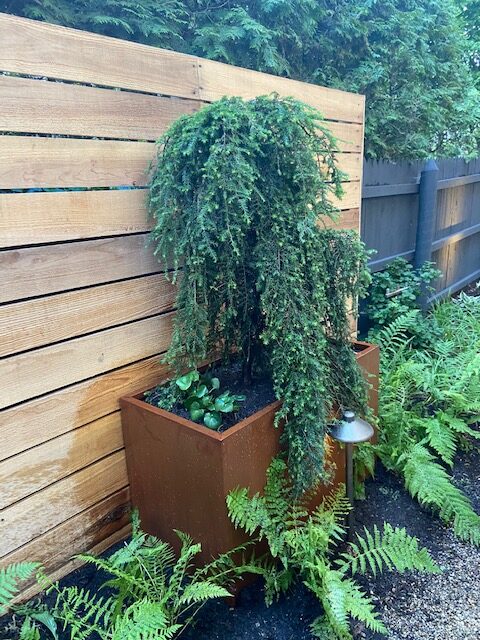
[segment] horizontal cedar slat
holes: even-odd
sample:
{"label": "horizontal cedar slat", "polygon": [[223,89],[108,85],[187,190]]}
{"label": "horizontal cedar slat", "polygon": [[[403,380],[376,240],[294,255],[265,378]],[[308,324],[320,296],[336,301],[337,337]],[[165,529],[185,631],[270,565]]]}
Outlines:
{"label": "horizontal cedar slat", "polygon": [[73,556],[94,548],[104,540],[107,540],[128,525],[130,517],[130,497],[128,488],[124,488],[84,511],[76,515],[4,557],[0,561],[1,566],[24,561],[38,561],[45,567],[47,573],[51,574],[70,561]]}
{"label": "horizontal cedar slat", "polygon": [[0,13],[0,69],[23,74],[44,76],[66,80],[112,86],[174,96],[195,98],[198,94],[198,84],[197,59],[192,56],[104,36]]}
{"label": "horizontal cedar slat", "polygon": [[2,489],[0,496],[0,510],[48,486],[124,447],[123,442],[120,415],[118,411],[20,454],[0,463],[0,485]]}
{"label": "horizontal cedar slat", "polygon": [[126,141],[39,137],[35,136],[5,135],[0,137],[0,189],[79,187],[142,186],[147,183],[147,175],[150,163],[155,154],[155,143]]}
{"label": "horizontal cedar slat", "polygon": [[361,202],[361,186],[360,182],[347,182],[343,184],[344,194],[341,199],[338,198],[332,195],[330,199],[337,208],[341,210],[347,210],[356,208],[360,208]]}
{"label": "horizontal cedar slat", "polygon": [[0,357],[89,333],[170,310],[175,302],[176,288],[163,273],[86,289],[0,306]]}
{"label": "horizontal cedar slat", "polygon": [[[90,553],[94,555],[100,555],[116,544],[127,539],[131,533],[131,523],[116,531],[90,549],[85,549]],[[77,570],[85,564],[80,558],[74,558],[56,570],[48,574],[49,579],[53,582],[59,581],[64,577]],[[22,591],[17,597],[12,600],[13,604],[26,602],[38,594],[42,592],[42,588],[34,583],[32,586]]]}
{"label": "horizontal cedar slat", "polygon": [[357,123],[363,123],[364,103],[364,96],[271,75],[204,59],[199,60],[200,97],[207,101],[214,101],[226,95],[233,96],[239,96],[247,99],[275,92],[283,96],[290,96],[318,108],[325,118]]}
{"label": "horizontal cedar slat", "polygon": [[[142,186],[147,184],[148,170],[155,153],[155,143],[112,140],[93,140],[13,135],[0,136],[0,189],[79,187]],[[337,153],[338,167],[348,174],[348,180],[359,180],[363,160],[360,153]],[[339,141],[339,147],[348,150],[358,144],[357,125],[344,125],[351,129],[340,133],[353,141],[351,143]],[[328,123],[331,129],[337,128],[340,123]]]}
{"label": "horizontal cedar slat", "polygon": [[358,208],[353,209],[345,210],[341,212],[338,221],[334,222],[328,218],[326,218],[322,221],[326,228],[333,228],[354,230],[360,232],[360,213]]}
{"label": "horizontal cedar slat", "polygon": [[[149,229],[145,201],[148,190],[114,190],[44,193],[0,194],[0,247],[8,247],[69,240],[79,240],[104,236],[120,235],[145,231]],[[360,182],[345,182],[344,187],[344,197],[339,200],[332,196],[332,200],[339,209],[352,209],[360,206]]]}
{"label": "horizontal cedar slat", "polygon": [[100,418],[119,409],[118,399],[122,396],[149,389],[167,377],[169,372],[168,367],[160,364],[160,354],[82,382],[0,412],[0,460],[10,457]]}
{"label": "horizontal cedar slat", "polygon": [[168,348],[171,337],[172,322],[174,311],[164,315],[137,321],[129,324],[13,356],[0,360],[0,378],[2,382],[0,390],[0,407],[7,407],[14,404],[59,388],[151,356]]}
{"label": "horizontal cedar slat", "polygon": [[105,236],[122,235],[132,233],[145,232],[148,228],[145,200],[147,196],[147,189],[135,189],[133,190],[109,190],[95,191],[0,194],[0,246],[5,247],[84,239]]}
{"label": "horizontal cedar slat", "polygon": [[194,112],[201,107],[199,102],[179,98],[163,97],[41,80],[4,76],[0,76],[0,91],[2,107],[0,111],[0,131],[30,133],[63,134],[84,136],[134,139],[145,140],[156,140],[181,114]]}
{"label": "horizontal cedar slat", "polygon": [[147,236],[140,235],[110,238],[57,245],[7,250],[0,253],[0,302],[5,302],[99,284],[117,280],[161,272],[161,266],[153,255],[151,246],[147,246]]}
{"label": "horizontal cedar slat", "polygon": [[0,538],[0,557],[5,556],[23,545],[99,502],[110,495],[126,487],[128,483],[124,450],[111,455],[78,472],[73,474],[54,484],[3,510],[1,515],[2,523],[2,534]]}

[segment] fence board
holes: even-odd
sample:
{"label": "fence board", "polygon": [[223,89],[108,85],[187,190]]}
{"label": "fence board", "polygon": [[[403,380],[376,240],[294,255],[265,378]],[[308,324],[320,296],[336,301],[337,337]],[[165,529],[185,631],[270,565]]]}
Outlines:
{"label": "fence board", "polygon": [[[148,170],[151,162],[155,155],[155,145],[151,142],[144,142],[66,138],[55,138],[34,136],[0,135],[0,189],[135,186],[146,186],[148,179]],[[360,153],[337,153],[338,167],[348,175],[348,180],[360,180],[363,159]],[[361,137],[361,131],[357,132],[358,127],[350,132],[341,134],[354,138],[350,146],[355,147],[357,138]],[[340,145],[348,149],[349,143],[340,141]],[[340,123],[329,123],[332,129]]]}
{"label": "fence board", "polygon": [[303,101],[319,109],[325,118],[347,122],[362,123],[364,110],[364,97],[358,94],[349,93],[267,74],[204,59],[199,62],[200,97],[206,101],[214,101],[226,95],[233,95],[248,99],[275,92],[283,96],[289,96]]}
{"label": "fence board", "polygon": [[[100,551],[129,532],[125,510],[128,499],[123,451],[109,453],[120,446],[117,399],[126,393],[150,388],[169,373],[157,359],[169,344],[174,288],[164,282],[163,270],[146,245],[148,227],[144,199],[148,167],[155,150],[152,144],[181,113],[193,113],[222,94],[249,97],[273,92],[294,96],[320,109],[339,143],[338,166],[349,175],[341,207],[340,227],[358,228],[362,169],[364,97],[276,77],[176,53],[0,14],[0,190],[11,191],[0,195],[0,304],[0,314],[2,395],[0,417],[0,481],[4,487],[2,521],[8,533],[0,542],[1,564],[38,555],[54,578],[79,565],[77,561],[67,561],[70,554],[90,548]],[[31,189],[54,189],[49,193],[12,193]],[[61,188],[87,189],[62,193]],[[1,71],[33,77],[1,75]],[[139,187],[134,190],[109,187]],[[32,586],[24,595],[35,593]]]}
{"label": "fence board", "polygon": [[175,300],[176,288],[167,279],[164,274],[159,274],[42,298],[0,306],[0,357],[45,345],[161,313],[172,309]]}
{"label": "fence board", "polygon": [[68,80],[189,98],[198,97],[198,82],[197,61],[195,57],[153,47],[36,21],[0,13],[0,47],[1,70],[31,75],[37,75]]}
{"label": "fence board", "polygon": [[[437,160],[439,173],[433,254],[433,258],[443,275],[435,282],[435,300],[448,292],[454,292],[476,278],[480,268],[480,206],[480,184],[478,177],[480,170],[480,158],[469,162],[458,158]],[[415,255],[416,232],[418,212],[418,194],[420,175],[424,161],[405,162],[396,163],[384,162],[365,162],[363,197],[362,236],[368,248],[375,248],[377,252],[370,264],[374,271],[384,269],[392,259],[399,256],[411,261]]]}
{"label": "fence board", "polygon": [[130,497],[128,488],[124,488],[61,524],[34,539],[2,559],[2,563],[7,564],[34,560],[40,562],[50,575],[66,564],[72,556],[89,550],[109,538],[128,525],[130,517]]}
{"label": "fence board", "polygon": [[118,411],[86,425],[8,459],[0,463],[0,485],[2,489],[0,497],[0,510],[82,469],[114,452],[123,448],[123,441],[119,411]]}
{"label": "fence board", "polygon": [[139,276],[161,272],[161,267],[152,253],[151,248],[146,246],[146,235],[136,235],[56,245],[11,250],[0,252],[0,303],[37,296]]}
{"label": "fence board", "polygon": [[2,108],[0,112],[0,131],[27,133],[62,134],[81,136],[151,140],[156,140],[180,114],[196,112],[201,106],[199,102],[185,99],[163,97],[41,80],[15,77],[0,76],[0,94],[2,98]]}
{"label": "fence board", "polygon": [[149,357],[168,348],[171,336],[172,322],[174,311],[161,316],[157,316],[93,334],[2,359],[0,363],[0,377],[3,381],[0,393],[0,408],[8,406],[125,365],[131,362]]}
{"label": "fence board", "polygon": [[51,138],[47,137],[3,135],[0,139],[0,189],[76,187],[145,186],[147,179],[148,167],[155,153],[155,147],[153,143],[65,138]]}
{"label": "fence board", "polygon": [[[68,192],[56,192],[0,194],[0,247],[8,247],[93,238],[143,232],[151,228],[147,218],[146,203],[147,189]],[[331,196],[332,201],[339,209],[350,209],[357,206],[360,196],[360,182],[344,182],[345,193],[342,199]]]}
{"label": "fence board", "polygon": [[147,190],[143,189],[131,190],[107,190],[95,191],[0,194],[0,246],[5,247],[74,240],[142,232],[146,231],[149,227],[145,205]]}
{"label": "fence board", "polygon": [[42,534],[127,486],[128,483],[124,451],[119,451],[80,471],[2,510],[2,535],[0,539],[0,558],[6,555]]}
{"label": "fence board", "polygon": [[2,442],[0,449],[0,460],[6,459],[107,415],[119,409],[119,397],[151,388],[168,376],[168,366],[160,364],[160,354],[149,358],[68,387],[39,398],[23,403],[0,412],[0,438]]}

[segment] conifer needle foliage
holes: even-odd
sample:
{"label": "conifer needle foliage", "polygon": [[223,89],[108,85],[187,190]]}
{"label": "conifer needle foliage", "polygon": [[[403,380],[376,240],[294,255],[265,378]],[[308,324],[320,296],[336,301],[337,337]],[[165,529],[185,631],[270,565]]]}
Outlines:
{"label": "conifer needle foliage", "polygon": [[150,185],[149,208],[155,224],[152,233],[156,256],[177,273],[182,265],[172,343],[166,359],[178,369],[195,367],[214,348],[223,345],[225,355],[235,350],[243,358],[246,380],[264,356],[270,362],[276,395],[284,401],[276,420],[285,419],[285,439],[288,446],[289,466],[299,493],[311,485],[322,471],[324,431],[327,416],[335,403],[363,410],[365,401],[364,384],[349,342],[347,298],[357,298],[368,282],[365,250],[355,232],[326,229],[321,220],[335,218],[336,212],[330,198],[342,195],[342,175],[335,163],[336,143],[319,113],[301,102],[270,96],[247,101],[237,98],[225,98],[175,122],[160,141],[158,156]]}
{"label": "conifer needle foliage", "polygon": [[311,629],[314,636],[323,639],[351,640],[350,619],[361,620],[370,630],[385,634],[386,628],[375,609],[372,601],[361,589],[354,579],[355,574],[370,572],[374,575],[385,570],[405,571],[413,569],[426,572],[438,572],[438,568],[425,548],[419,548],[418,541],[406,533],[405,529],[395,528],[385,522],[382,531],[375,526],[372,534],[368,530],[335,559],[332,552],[345,535],[344,521],[350,507],[342,486],[325,500],[310,516],[304,501],[295,499],[294,490],[287,478],[285,462],[276,458],[269,467],[264,495],[249,496],[247,488],[238,488],[227,497],[227,504],[232,522],[247,532],[267,541],[272,558],[267,558],[263,564],[267,604],[288,588],[296,580],[301,580],[321,602],[325,613],[313,622]]}

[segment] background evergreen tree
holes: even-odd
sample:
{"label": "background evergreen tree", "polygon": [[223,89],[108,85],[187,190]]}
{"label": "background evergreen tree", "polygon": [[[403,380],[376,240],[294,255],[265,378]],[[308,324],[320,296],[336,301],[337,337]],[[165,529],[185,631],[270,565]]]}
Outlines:
{"label": "background evergreen tree", "polygon": [[249,68],[367,94],[366,157],[391,159],[424,157],[431,155],[476,155],[480,136],[480,102],[475,80],[478,63],[479,0],[337,0],[7,0],[0,3],[0,10],[161,47],[183,51]]}

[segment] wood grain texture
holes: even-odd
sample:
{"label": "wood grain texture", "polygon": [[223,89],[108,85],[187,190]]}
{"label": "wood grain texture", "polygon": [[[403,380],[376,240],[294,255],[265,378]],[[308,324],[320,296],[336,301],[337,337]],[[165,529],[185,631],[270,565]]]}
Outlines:
{"label": "wood grain texture", "polygon": [[157,316],[28,352],[8,357],[0,360],[0,377],[2,384],[0,391],[0,409],[62,387],[151,356],[168,348],[171,337],[172,323],[174,311],[161,316]]}
{"label": "wood grain texture", "polygon": [[2,535],[0,539],[0,558],[8,554],[77,514],[94,505],[110,495],[126,487],[128,483],[124,450],[111,455],[78,472],[67,477],[60,481],[1,511],[2,527]]}
{"label": "wood grain texture", "polygon": [[[12,135],[0,137],[0,189],[78,187],[146,186],[149,166],[155,155],[155,144],[151,142],[142,142],[111,140],[102,140]],[[346,173],[350,181],[359,180],[362,163],[362,158],[359,153],[337,153],[338,167]],[[339,145],[349,151],[357,147],[358,125],[344,125],[343,131],[340,123],[327,123],[332,130],[340,127],[339,134],[351,140],[339,140]]]}
{"label": "wood grain texture", "polygon": [[2,489],[0,496],[0,510],[82,469],[114,452],[123,448],[123,441],[120,414],[118,411],[31,449],[0,463],[0,485]]}
{"label": "wood grain texture", "polygon": [[40,562],[45,568],[47,573],[51,574],[69,562],[74,555],[90,550],[128,526],[130,513],[130,497],[128,488],[124,488],[46,532],[40,535],[32,541],[17,549],[0,560],[0,566],[5,566],[11,563],[33,560]]}
{"label": "wood grain texture", "polygon": [[86,289],[0,306],[0,357],[52,343],[168,311],[173,308],[177,288],[162,274],[158,274]]}
{"label": "wood grain texture", "polygon": [[142,232],[148,229],[145,201],[148,192],[145,188],[132,190],[112,190],[69,192],[31,193],[0,194],[0,247],[6,247],[39,244]]}
{"label": "wood grain texture", "polygon": [[11,135],[12,136],[0,136],[0,189],[50,188],[64,187],[146,186],[149,164],[155,154],[155,143],[120,141],[98,140]]}
{"label": "wood grain texture", "polygon": [[27,79],[16,77],[0,76],[0,94],[2,101],[2,107],[0,111],[0,131],[27,133],[61,134],[145,140],[156,140],[181,114],[194,112],[201,107],[199,102],[179,98],[163,97],[34,79]]}
{"label": "wood grain texture", "polygon": [[[113,546],[129,537],[131,533],[131,525],[129,524],[116,531],[91,548],[81,548],[82,553],[86,551],[94,555],[100,555]],[[67,561],[56,570],[48,573],[49,579],[53,582],[59,581],[67,575],[83,566],[85,563],[79,558],[75,558]],[[38,585],[34,584],[23,591],[17,597],[12,600],[12,604],[22,603],[28,601],[43,590]],[[80,535],[77,535],[77,539],[82,539]],[[27,548],[26,544],[22,549]],[[65,554],[65,558],[70,557]],[[0,560],[1,565],[3,560]]]}
{"label": "wood grain texture", "polygon": [[233,66],[209,60],[203,59],[199,61],[200,97],[207,101],[214,101],[226,95],[231,96],[238,96],[248,99],[275,92],[285,97],[290,96],[307,103],[319,109],[325,118],[350,122],[359,123],[363,122],[364,96],[279,77]]}
{"label": "wood grain texture", "polygon": [[343,184],[344,193],[342,197],[338,198],[332,195],[330,199],[337,208],[341,210],[348,210],[361,207],[361,182],[348,182]]}
{"label": "wood grain texture", "polygon": [[6,459],[100,418],[119,409],[118,399],[124,395],[143,391],[151,388],[169,376],[169,367],[160,364],[160,354],[68,387],[39,398],[23,403],[0,412],[0,460]]}
{"label": "wood grain texture", "polygon": [[349,210],[342,211],[337,221],[333,221],[327,218],[322,220],[322,224],[327,228],[333,228],[354,230],[360,233],[360,225],[359,208],[347,209]]}
{"label": "wood grain texture", "polygon": [[4,14],[0,14],[0,57],[3,70],[30,75],[37,75],[79,82],[118,87],[175,96],[196,98],[198,93],[197,59],[191,56],[140,44]]}
{"label": "wood grain texture", "polygon": [[85,287],[138,276],[157,273],[163,270],[153,255],[151,247],[147,245],[147,235],[136,235],[38,247],[15,249],[0,252],[0,303],[49,294],[76,288]]}
{"label": "wood grain texture", "polygon": [[[0,247],[4,248],[47,243],[128,234],[148,231],[150,225],[147,220],[146,201],[147,189],[109,190],[72,192],[0,194]],[[343,210],[360,206],[360,182],[344,182],[345,193],[342,199],[332,198],[334,205]]]}

